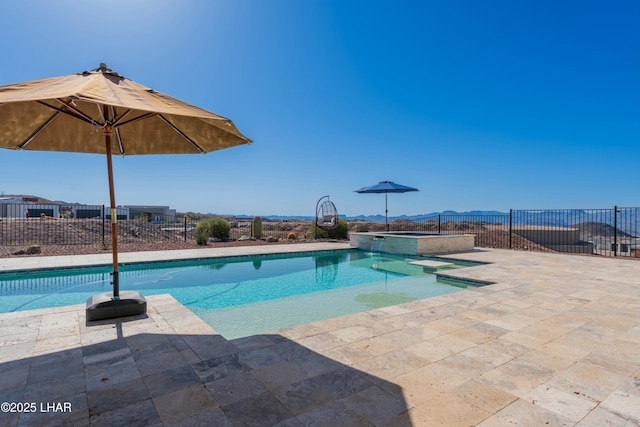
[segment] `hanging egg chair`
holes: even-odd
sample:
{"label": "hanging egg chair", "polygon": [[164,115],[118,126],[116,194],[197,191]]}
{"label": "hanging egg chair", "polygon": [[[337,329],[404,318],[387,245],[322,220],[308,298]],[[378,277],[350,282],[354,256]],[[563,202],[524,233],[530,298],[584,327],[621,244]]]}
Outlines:
{"label": "hanging egg chair", "polygon": [[316,208],[316,223],[317,227],[326,230],[331,230],[337,228],[338,224],[338,213],[336,208],[334,204],[329,199],[328,195],[320,198],[317,203]]}

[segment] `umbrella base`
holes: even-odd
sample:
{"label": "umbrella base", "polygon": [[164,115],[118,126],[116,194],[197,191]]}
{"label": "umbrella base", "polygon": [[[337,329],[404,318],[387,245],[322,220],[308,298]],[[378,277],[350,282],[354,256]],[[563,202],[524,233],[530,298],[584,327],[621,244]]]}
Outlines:
{"label": "umbrella base", "polygon": [[118,299],[114,299],[113,294],[110,292],[93,295],[87,299],[86,308],[86,315],[87,321],[91,321],[121,317],[138,315],[146,313],[147,305],[146,299],[138,291],[121,291]]}

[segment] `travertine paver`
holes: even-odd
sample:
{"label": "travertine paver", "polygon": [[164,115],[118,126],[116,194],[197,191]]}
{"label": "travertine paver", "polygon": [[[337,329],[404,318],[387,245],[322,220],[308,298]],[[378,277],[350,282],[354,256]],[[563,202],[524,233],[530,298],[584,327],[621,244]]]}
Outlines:
{"label": "travertine paver", "polygon": [[[35,412],[0,412],[0,425],[276,425],[482,426],[523,425],[634,426],[640,422],[640,261],[492,250],[448,256],[492,263],[443,273],[457,277],[495,282],[489,286],[231,341],[226,340],[169,295],[151,296],[146,316],[86,323],[83,305],[0,315],[0,402],[36,403]],[[19,265],[47,266],[47,259],[28,259]],[[91,259],[56,257],[54,265]],[[129,254],[129,262],[151,258],[148,254]],[[12,269],[10,261],[0,259],[0,269]],[[57,404],[72,406],[70,411],[55,410]],[[180,256],[205,256],[191,251]],[[158,259],[168,259],[169,254],[160,253]],[[321,245],[307,246],[316,251]]]}

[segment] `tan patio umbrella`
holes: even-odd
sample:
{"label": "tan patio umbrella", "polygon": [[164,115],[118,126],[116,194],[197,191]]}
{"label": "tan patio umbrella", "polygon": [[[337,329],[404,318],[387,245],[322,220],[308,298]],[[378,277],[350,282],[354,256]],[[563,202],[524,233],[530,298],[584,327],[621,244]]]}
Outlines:
{"label": "tan patio umbrella", "polygon": [[113,294],[100,294],[87,300],[87,316],[89,320],[146,313],[146,301],[138,292],[119,292],[116,209],[111,154],[131,155],[146,154],[179,154],[204,153],[252,142],[235,127],[230,120],[150,89],[121,76],[111,70],[103,63],[97,69],[71,75],[0,86],[0,148],[22,150],[55,151],[106,154],[109,184],[112,231],[113,275]]}

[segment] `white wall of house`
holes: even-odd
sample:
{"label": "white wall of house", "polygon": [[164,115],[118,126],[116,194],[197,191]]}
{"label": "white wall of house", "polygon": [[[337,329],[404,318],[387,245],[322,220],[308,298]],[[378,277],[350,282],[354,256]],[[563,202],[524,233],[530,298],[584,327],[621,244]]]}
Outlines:
{"label": "white wall of house", "polygon": [[[119,217],[124,217],[128,220],[130,218],[130,214],[129,209],[122,207],[117,207],[116,210],[116,215]],[[105,217],[107,218],[111,218],[111,214],[110,209],[109,207],[105,207]]]}
{"label": "white wall of house", "polygon": [[[66,205],[62,207],[57,204],[42,204],[24,203],[23,198],[11,197],[5,198],[0,198],[0,217],[11,218],[26,218],[25,211],[29,210],[29,217],[40,217],[40,212],[44,211],[45,215],[56,218],[60,218],[60,213],[66,213],[71,212],[74,218],[103,218],[103,205]],[[157,222],[161,222],[165,221],[170,217],[176,218],[176,210],[166,206],[160,206],[129,205],[116,207],[117,215],[122,218],[131,219],[131,211],[148,213],[152,221]],[[109,206],[104,206],[104,218],[110,218],[111,212]]]}
{"label": "white wall of house", "polygon": [[161,222],[175,220],[176,210],[172,209],[168,206],[159,206],[137,205],[124,205],[123,207],[136,212],[142,212],[149,215],[152,222]]}

